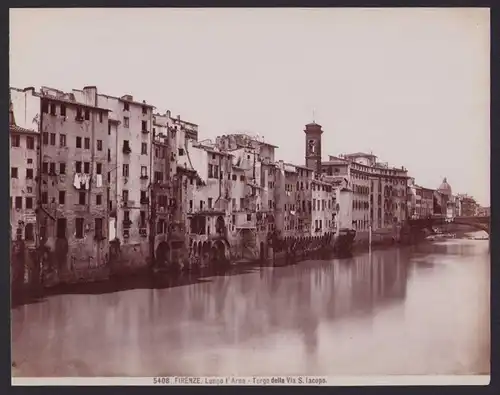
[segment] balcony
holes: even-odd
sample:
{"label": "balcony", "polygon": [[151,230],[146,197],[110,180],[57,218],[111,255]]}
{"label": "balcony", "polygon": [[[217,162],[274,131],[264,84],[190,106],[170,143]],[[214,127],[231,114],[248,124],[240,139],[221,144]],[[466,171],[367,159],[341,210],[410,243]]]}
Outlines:
{"label": "balcony", "polygon": [[129,229],[131,227],[132,221],[130,220],[123,220],[123,228],[125,229]]}
{"label": "balcony", "polygon": [[149,203],[149,199],[147,198],[144,198],[140,199],[140,204],[143,205],[148,205]]}
{"label": "balcony", "polygon": [[142,134],[147,134],[145,135],[149,134],[149,130],[143,129],[141,131]]}
{"label": "balcony", "polygon": [[128,145],[124,145],[122,151],[125,154],[130,154],[132,152],[130,146]]}
{"label": "balcony", "polygon": [[139,229],[139,233],[141,237],[147,237],[147,229],[145,225],[143,224],[141,224],[141,227]]}
{"label": "balcony", "polygon": [[146,180],[150,177],[148,175],[144,175],[144,174],[140,176],[140,179],[142,180]]}

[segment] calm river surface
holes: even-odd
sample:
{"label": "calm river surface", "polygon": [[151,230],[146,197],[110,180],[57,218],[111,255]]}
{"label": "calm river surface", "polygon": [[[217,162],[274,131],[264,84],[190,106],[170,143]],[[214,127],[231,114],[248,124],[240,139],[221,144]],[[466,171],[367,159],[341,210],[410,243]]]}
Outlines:
{"label": "calm river surface", "polygon": [[40,302],[17,307],[12,310],[12,357],[15,362],[14,374],[18,376],[113,376],[220,375],[299,375],[476,374],[489,374],[490,340],[490,279],[488,241],[452,240],[444,242],[361,254],[349,259],[326,261],[307,261],[291,266],[277,268],[259,267],[229,275],[205,277],[189,285],[179,285],[161,289],[142,288],[98,294],[71,294],[51,296]]}

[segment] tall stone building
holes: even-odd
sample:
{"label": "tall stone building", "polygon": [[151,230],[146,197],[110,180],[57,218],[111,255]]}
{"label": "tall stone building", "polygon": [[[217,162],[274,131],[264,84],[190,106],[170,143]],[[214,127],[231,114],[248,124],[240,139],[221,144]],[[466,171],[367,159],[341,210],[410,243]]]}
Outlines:
{"label": "tall stone building", "polygon": [[65,93],[56,89],[42,87],[41,92],[37,94],[41,98],[40,123],[41,144],[40,149],[40,176],[39,191],[40,207],[38,221],[42,241],[52,254],[58,271],[72,273],[92,267],[104,267],[108,259],[108,219],[107,200],[108,182],[107,178],[108,166],[107,154],[108,146],[108,109],[97,106],[97,93],[95,88],[88,88],[86,102],[78,101],[73,93]]}
{"label": "tall stone building", "polygon": [[306,125],[304,132],[305,132],[305,148],[306,152],[305,157],[305,166],[308,168],[313,170],[319,175],[321,174],[322,146],[322,138],[323,131],[321,125],[314,122]]}
{"label": "tall stone building", "polygon": [[75,96],[79,101],[91,104],[94,96],[97,105],[108,110],[110,121],[105,134],[107,138],[106,156],[109,172],[106,176],[110,183],[107,205],[110,209],[110,233],[114,235],[113,246],[119,247],[119,252],[112,248],[113,258],[119,261],[119,265],[132,268],[146,266],[150,250],[149,231],[149,205],[150,183],[152,179],[151,167],[152,163],[152,144],[153,106],[143,101],[137,101],[130,95],[124,95],[120,97],[98,93],[96,87],[88,87],[81,90],[72,90]]}
{"label": "tall stone building", "polygon": [[24,248],[36,248],[38,232],[36,224],[37,190],[39,140],[38,125],[30,120],[26,123],[26,114],[33,119],[37,114],[30,114],[26,104],[30,101],[39,106],[39,99],[32,95],[31,91],[11,89],[9,115],[10,164],[10,224],[11,240],[24,240]]}

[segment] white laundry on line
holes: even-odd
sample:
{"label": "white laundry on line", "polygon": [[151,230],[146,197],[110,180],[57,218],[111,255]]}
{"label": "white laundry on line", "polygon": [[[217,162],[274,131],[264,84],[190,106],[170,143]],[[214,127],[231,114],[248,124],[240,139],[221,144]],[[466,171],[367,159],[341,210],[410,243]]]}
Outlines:
{"label": "white laundry on line", "polygon": [[80,174],[76,173],[75,172],[74,180],[73,184],[76,189],[80,189],[81,183],[81,178]]}

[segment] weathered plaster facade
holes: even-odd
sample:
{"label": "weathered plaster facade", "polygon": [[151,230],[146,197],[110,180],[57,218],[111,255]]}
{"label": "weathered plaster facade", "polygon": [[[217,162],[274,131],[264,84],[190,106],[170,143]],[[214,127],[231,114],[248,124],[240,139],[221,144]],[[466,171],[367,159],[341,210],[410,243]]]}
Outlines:
{"label": "weathered plaster facade", "polygon": [[[130,267],[142,267],[147,265],[150,246],[148,238],[149,230],[149,207],[150,185],[152,178],[152,149],[153,107],[145,102],[138,102],[130,95],[116,97],[98,93],[96,100],[100,107],[109,109],[111,122],[106,135],[108,135],[110,180],[114,180],[114,192],[110,194],[110,201],[109,206],[113,207],[110,227],[115,227],[114,234],[120,245],[120,250],[117,258],[121,264]],[[73,90],[74,94],[82,100],[87,100],[88,95],[85,88],[81,91]]]}
{"label": "weathered plaster facade", "polygon": [[311,236],[322,236],[327,233],[336,231],[336,209],[337,201],[334,187],[329,183],[319,180],[314,179],[311,181],[312,199],[312,213],[310,233]]}
{"label": "weathered plaster facade", "polygon": [[26,248],[34,248],[37,244],[38,230],[36,225],[37,189],[39,136],[38,129],[38,124],[34,122],[27,122],[27,117],[31,117],[31,121],[37,118],[40,107],[40,100],[30,89],[26,90],[10,89],[9,129],[10,161],[10,226],[11,240],[22,239]]}
{"label": "weathered plaster facade", "polygon": [[40,199],[41,209],[39,215],[40,236],[50,251],[55,252],[58,270],[72,272],[105,265],[108,260],[108,212],[106,203],[107,189],[108,110],[96,106],[96,88],[87,88],[89,103],[77,101],[74,95],[43,87],[40,94],[41,100],[41,116],[40,120],[41,138],[41,172]]}

